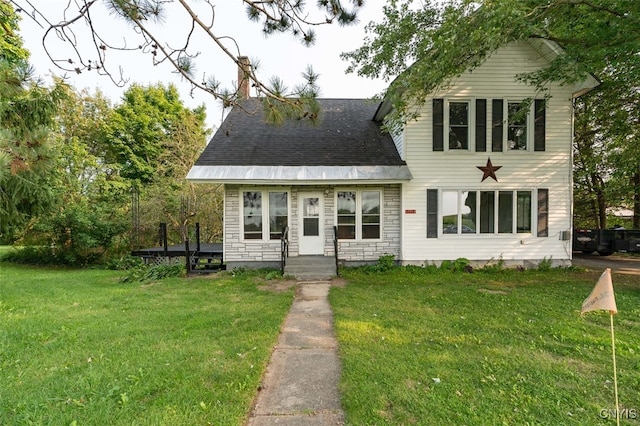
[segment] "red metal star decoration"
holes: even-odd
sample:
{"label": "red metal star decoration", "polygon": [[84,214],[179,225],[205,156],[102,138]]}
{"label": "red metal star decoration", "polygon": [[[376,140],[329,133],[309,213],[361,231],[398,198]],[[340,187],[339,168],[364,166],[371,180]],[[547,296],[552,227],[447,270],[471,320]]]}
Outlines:
{"label": "red metal star decoration", "polygon": [[491,162],[490,158],[488,158],[486,166],[475,166],[482,171],[483,171],[483,176],[481,181],[483,181],[489,177],[493,178],[496,182],[498,181],[495,172],[501,168],[503,167],[501,166],[493,166]]}

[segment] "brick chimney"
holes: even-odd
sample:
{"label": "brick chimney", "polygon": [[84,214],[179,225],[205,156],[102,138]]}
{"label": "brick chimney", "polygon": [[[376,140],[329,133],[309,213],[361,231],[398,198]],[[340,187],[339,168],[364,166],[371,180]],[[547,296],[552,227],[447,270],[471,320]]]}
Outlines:
{"label": "brick chimney", "polygon": [[241,99],[248,99],[250,96],[250,80],[248,77],[250,73],[250,69],[251,65],[248,57],[244,56],[238,56],[238,94]]}

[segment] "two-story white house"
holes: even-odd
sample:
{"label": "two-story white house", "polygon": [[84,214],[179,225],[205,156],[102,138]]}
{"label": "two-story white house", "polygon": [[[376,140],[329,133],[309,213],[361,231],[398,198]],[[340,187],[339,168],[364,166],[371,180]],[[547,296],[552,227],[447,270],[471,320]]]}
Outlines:
{"label": "two-story white house", "polygon": [[320,99],[321,114],[318,126],[290,121],[279,127],[264,123],[260,99],[250,99],[230,113],[186,178],[193,182],[224,184],[224,261],[229,268],[279,265],[282,229],[288,227],[289,256],[334,256],[337,239],[338,257],[346,265],[375,262],[383,255],[392,255],[402,264],[434,264],[463,257],[477,264],[500,261],[508,265],[528,267],[546,259],[557,265],[571,264],[573,99],[598,85],[593,76],[574,86],[551,85],[543,95],[517,79],[517,75],[544,67],[555,55],[562,54],[558,47],[541,39],[513,43],[493,53],[482,65],[458,77],[446,90],[432,94],[416,119],[392,135],[381,131],[391,103],[349,99]]}

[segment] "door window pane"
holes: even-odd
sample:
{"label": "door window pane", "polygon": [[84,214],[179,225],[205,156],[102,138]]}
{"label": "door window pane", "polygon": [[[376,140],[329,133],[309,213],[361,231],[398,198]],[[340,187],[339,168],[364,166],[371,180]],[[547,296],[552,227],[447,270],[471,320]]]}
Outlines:
{"label": "door window pane", "polygon": [[262,192],[243,192],[243,209],[244,231],[244,239],[262,239]]}
{"label": "door window pane", "polygon": [[315,217],[309,218],[303,218],[303,236],[319,236],[319,218]]}
{"label": "door window pane", "polygon": [[308,197],[303,199],[303,236],[319,236],[319,230],[320,202],[318,197]]}

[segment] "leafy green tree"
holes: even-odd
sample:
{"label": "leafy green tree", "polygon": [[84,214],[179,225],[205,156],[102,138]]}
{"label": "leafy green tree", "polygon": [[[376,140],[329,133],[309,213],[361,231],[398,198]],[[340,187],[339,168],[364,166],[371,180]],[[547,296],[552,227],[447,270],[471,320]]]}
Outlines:
{"label": "leafy green tree", "polygon": [[[58,112],[52,146],[56,154],[55,183],[54,191],[59,202],[55,207],[39,215],[25,234],[24,243],[55,248],[39,255],[49,258],[51,262],[79,265],[99,260],[108,251],[128,251],[132,215],[131,195],[133,190],[140,194],[139,221],[143,228],[155,233],[159,222],[173,222],[179,230],[189,219],[217,217],[209,210],[216,206],[215,199],[219,195],[210,188],[188,184],[184,177],[203,148],[208,134],[204,125],[205,117],[203,108],[189,109],[184,107],[174,87],[150,86],[134,86],[125,93],[121,104],[112,107],[101,93],[90,94],[69,89]],[[187,197],[191,200],[188,212],[181,208],[181,201]]]}
{"label": "leafy green tree", "polygon": [[[608,224],[607,207],[633,207],[634,212],[640,211],[637,201],[640,192],[637,186],[640,163],[640,151],[638,123],[639,116],[637,99],[638,94],[624,90],[617,90],[606,82],[595,90],[576,101],[576,112],[574,150],[575,222],[577,226],[607,228]],[[636,215],[631,227],[640,228],[640,216]]]}
{"label": "leafy green tree", "polygon": [[[640,226],[640,160],[637,125],[640,120],[638,85],[640,78],[640,2],[624,0],[532,0],[436,1],[390,0],[384,8],[385,17],[381,23],[369,23],[363,46],[351,52],[344,53],[343,58],[350,62],[349,71],[368,77],[393,79],[386,94],[395,107],[393,119],[396,123],[415,118],[430,93],[446,86],[464,71],[477,67],[496,49],[511,42],[532,38],[546,39],[558,43],[565,51],[545,67],[537,71],[520,75],[519,79],[544,92],[549,82],[568,84],[580,81],[590,72],[603,81],[594,98],[581,110],[588,114],[582,119],[599,121],[598,125],[585,125],[579,143],[582,172],[577,179],[584,188],[596,191],[595,212],[601,226],[605,224],[603,209],[610,204],[619,205],[634,200],[636,226]],[[588,163],[595,165],[600,161],[599,168],[588,167]],[[615,187],[624,194],[616,195]]]}
{"label": "leafy green tree", "polygon": [[[21,232],[21,244],[32,246],[41,262],[74,265],[83,265],[100,259],[106,251],[123,241],[129,226],[127,205],[118,204],[112,190],[119,186],[110,181],[111,168],[100,156],[102,144],[100,138],[111,111],[110,103],[99,92],[93,96],[84,91],[79,93],[67,86],[48,136],[49,149],[52,153],[48,174],[50,183],[49,188],[56,202],[47,209],[32,216],[29,226]],[[24,256],[34,256],[29,250]]]}
{"label": "leafy green tree", "polygon": [[126,184],[127,192],[122,192],[121,203],[129,202],[132,190],[139,194],[138,219],[141,229],[141,243],[150,243],[157,234],[158,223],[167,222],[176,232],[173,240],[178,243],[187,238],[186,228],[188,224],[197,221],[209,230],[211,237],[219,232],[220,223],[214,219],[221,217],[221,194],[218,188],[202,185],[193,185],[185,180],[186,175],[204,148],[210,132],[206,128],[204,106],[193,109],[185,107],[175,86],[158,84],[149,86],[132,85],[125,93],[120,104],[115,106],[101,137],[103,162]]}
{"label": "leafy green tree", "polygon": [[22,40],[17,33],[19,26],[19,16],[15,14],[14,10],[10,4],[5,0],[0,0],[0,59],[9,63],[14,64],[21,62],[25,62],[29,56],[29,52],[22,46]]}
{"label": "leafy green tree", "polygon": [[189,126],[189,137],[197,140],[199,149],[203,146],[206,136],[204,124],[205,116],[204,106],[192,110],[185,107],[180,98],[177,88],[172,85],[166,87],[160,84],[146,87],[134,84],[124,93],[121,104],[115,107],[110,117],[105,136],[105,158],[109,163],[118,164],[120,176],[132,182],[133,186],[144,185],[160,180],[160,178],[173,175],[177,169],[176,164],[183,161],[175,157],[168,157],[165,151],[172,148],[177,136],[183,136],[185,127]]}

